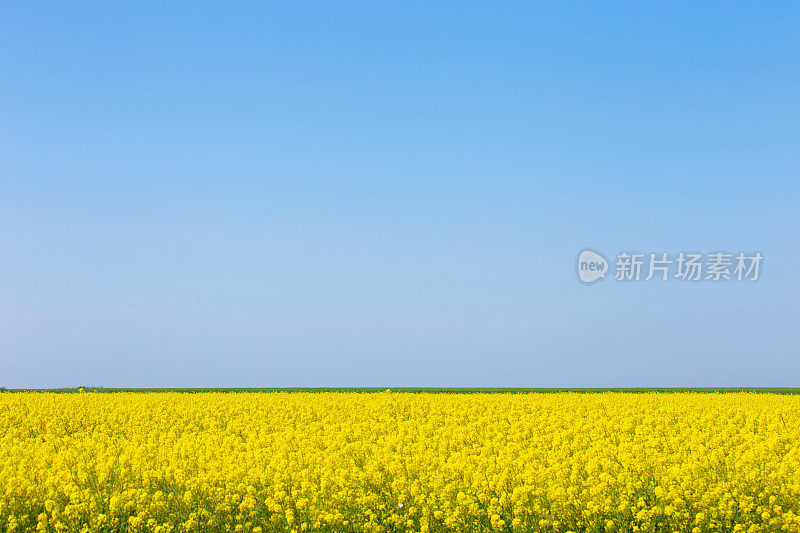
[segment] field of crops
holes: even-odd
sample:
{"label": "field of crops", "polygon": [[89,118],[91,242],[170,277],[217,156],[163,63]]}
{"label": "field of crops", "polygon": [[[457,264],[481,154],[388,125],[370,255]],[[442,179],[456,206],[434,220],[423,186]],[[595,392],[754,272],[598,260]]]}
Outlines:
{"label": "field of crops", "polygon": [[588,531],[800,531],[800,396],[750,393],[706,394],[689,393],[415,394],[388,392],[375,393],[295,392],[211,393],[0,393],[0,531],[231,531],[261,533],[268,531],[540,531],[545,532]]}

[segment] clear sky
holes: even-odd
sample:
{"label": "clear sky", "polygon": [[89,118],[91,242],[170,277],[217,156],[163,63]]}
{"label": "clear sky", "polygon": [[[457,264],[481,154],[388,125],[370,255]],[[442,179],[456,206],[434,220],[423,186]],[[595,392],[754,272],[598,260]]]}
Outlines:
{"label": "clear sky", "polygon": [[[0,386],[607,386],[800,385],[800,5],[795,2],[537,3],[332,2],[303,4],[140,2],[14,2],[0,7]],[[765,257],[758,282],[616,282],[612,276],[587,286],[576,278],[576,255],[586,247],[601,252],[613,263],[617,252],[758,251]]]}

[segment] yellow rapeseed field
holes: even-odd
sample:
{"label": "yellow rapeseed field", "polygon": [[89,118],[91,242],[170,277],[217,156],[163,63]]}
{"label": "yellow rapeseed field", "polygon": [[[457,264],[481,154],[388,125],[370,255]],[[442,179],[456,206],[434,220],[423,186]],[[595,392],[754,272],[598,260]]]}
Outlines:
{"label": "yellow rapeseed field", "polygon": [[97,394],[0,393],[0,531],[230,531],[260,533],[268,531],[365,531],[369,532],[504,531],[578,532],[583,531],[800,531],[800,396],[744,393],[714,394],[683,393],[423,394],[385,393],[130,393]]}

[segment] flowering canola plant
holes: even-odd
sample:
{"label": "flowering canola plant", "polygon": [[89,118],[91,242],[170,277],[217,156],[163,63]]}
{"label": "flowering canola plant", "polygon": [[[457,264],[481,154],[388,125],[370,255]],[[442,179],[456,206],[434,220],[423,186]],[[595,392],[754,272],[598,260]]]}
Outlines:
{"label": "flowering canola plant", "polygon": [[375,532],[500,531],[513,532],[800,531],[800,396],[744,393],[708,394],[688,393],[414,394],[390,392],[378,393],[0,393],[0,532],[77,531],[183,532],[352,531]]}

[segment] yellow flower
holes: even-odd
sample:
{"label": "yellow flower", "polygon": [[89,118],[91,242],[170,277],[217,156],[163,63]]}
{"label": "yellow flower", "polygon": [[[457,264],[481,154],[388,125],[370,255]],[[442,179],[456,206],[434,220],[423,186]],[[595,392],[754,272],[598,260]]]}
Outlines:
{"label": "yellow flower", "polygon": [[0,395],[0,531],[64,531],[71,533],[122,529],[168,533],[203,530],[261,533],[265,530],[306,532],[351,530],[378,533],[393,531],[549,531],[713,531],[722,524],[735,531],[800,531],[800,396],[744,393],[720,394],[672,393],[619,394],[414,394],[388,393],[150,393],[78,394],[14,393]]}

